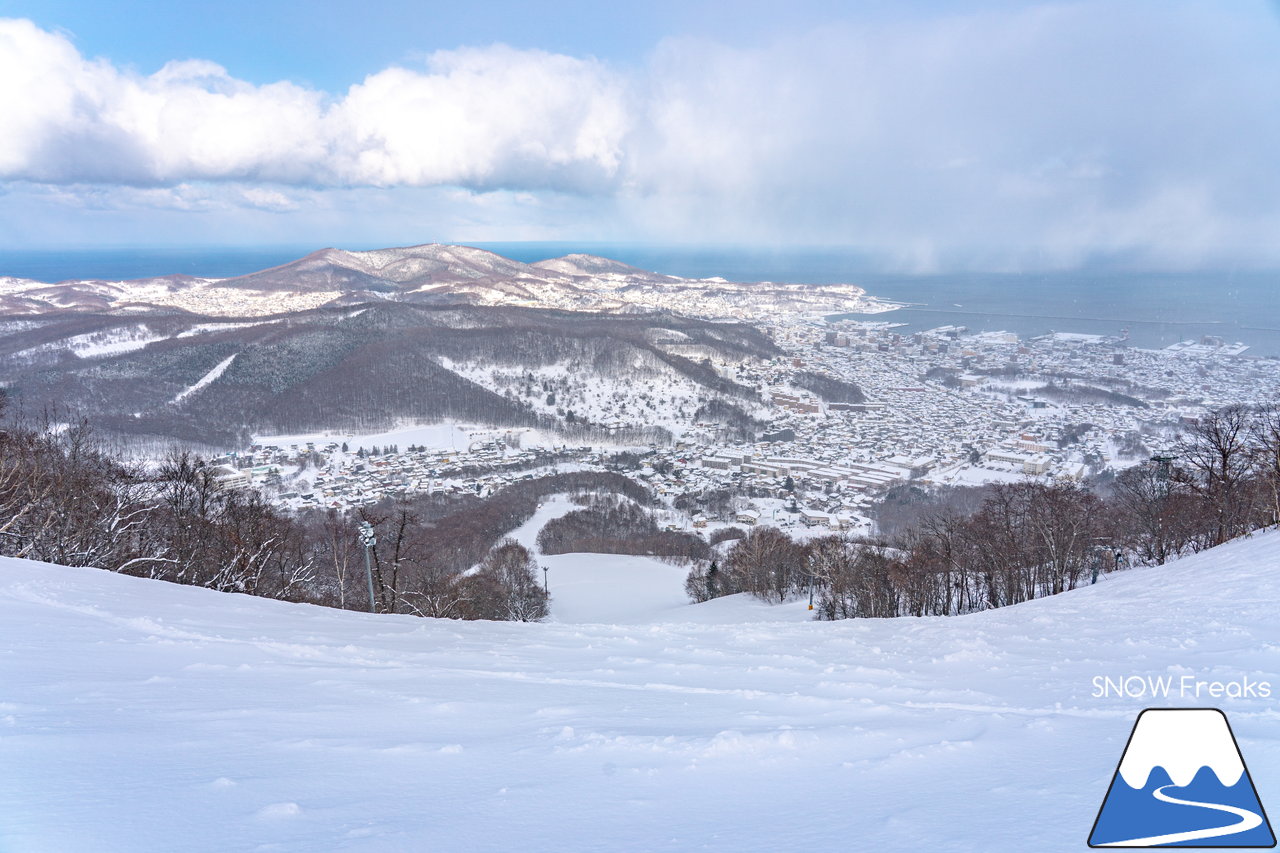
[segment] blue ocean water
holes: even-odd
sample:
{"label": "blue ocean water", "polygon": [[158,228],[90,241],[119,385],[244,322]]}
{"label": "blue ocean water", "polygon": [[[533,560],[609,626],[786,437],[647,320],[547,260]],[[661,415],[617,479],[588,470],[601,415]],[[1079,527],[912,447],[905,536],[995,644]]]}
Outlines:
{"label": "blue ocean water", "polygon": [[173,274],[214,277],[230,277],[277,266],[302,257],[318,247],[275,246],[269,247],[181,248],[38,250],[0,250],[0,276],[11,276],[49,282],[83,279],[122,280]]}
{"label": "blue ocean water", "polygon": [[[963,325],[975,330],[1008,330],[1025,337],[1056,331],[1114,335],[1126,328],[1135,346],[1156,347],[1209,335],[1249,344],[1248,355],[1280,357],[1280,272],[1230,271],[1187,273],[1137,273],[1106,270],[1027,274],[953,274],[920,276],[877,273],[867,256],[845,249],[758,250],[738,248],[589,243],[473,243],[525,263],[579,251],[606,256],[644,269],[691,277],[721,276],[729,280],[859,284],[873,295],[910,305],[874,319],[906,323],[908,332],[944,325]],[[243,274],[295,260],[317,246],[170,249],[130,249],[0,252],[0,274],[51,281],[79,278],[123,279],[175,273],[221,277]]]}
{"label": "blue ocean water", "polygon": [[[1188,273],[1122,272],[1105,270],[1023,274],[965,273],[938,275],[902,275],[871,272],[867,258],[849,251],[831,249],[764,251],[597,245],[572,250],[604,255],[647,269],[683,276],[721,276],[729,280],[858,284],[872,295],[910,305],[891,313],[853,319],[874,319],[908,324],[903,331],[911,332],[946,325],[964,325],[976,331],[1008,330],[1025,338],[1053,331],[1116,335],[1127,328],[1133,346],[1159,347],[1208,335],[1249,344],[1248,355],[1280,357],[1280,272],[1228,271]],[[571,250],[563,244],[509,244],[489,248],[524,261],[562,254]]]}

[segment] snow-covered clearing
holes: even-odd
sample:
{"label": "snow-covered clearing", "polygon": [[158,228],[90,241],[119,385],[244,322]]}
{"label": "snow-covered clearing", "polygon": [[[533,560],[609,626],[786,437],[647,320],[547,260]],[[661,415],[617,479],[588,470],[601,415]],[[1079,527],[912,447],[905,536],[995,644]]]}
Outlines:
{"label": "snow-covered clearing", "polygon": [[14,356],[33,358],[59,352],[68,351],[83,359],[105,358],[139,350],[154,342],[165,340],[170,336],[154,333],[145,323],[134,326],[117,327],[83,334],[20,351]]}
{"label": "snow-covered clearing", "polygon": [[[1094,675],[1191,675],[1198,679],[1277,681],[1280,535],[1270,531],[1167,567],[1122,573],[1092,587],[1011,608],[958,618],[808,622],[801,603],[777,608],[738,598],[667,609],[644,624],[464,623],[333,611],[9,559],[0,563],[0,849],[7,851],[554,851],[1081,851],[1136,715],[1147,705],[1221,705],[1228,714],[1263,804],[1280,802],[1280,721],[1275,698],[1092,698]],[[599,560],[597,602],[611,600],[617,623],[654,613],[653,604],[615,586],[617,558],[574,555],[584,574]],[[552,593],[574,601],[552,569]]]}
{"label": "snow-covered clearing", "polygon": [[179,404],[189,397],[197,393],[218,379],[230,366],[239,353],[230,356],[217,364],[195,383],[174,397],[170,404]]}
{"label": "snow-covered clearing", "polygon": [[359,434],[342,431],[329,431],[290,435],[254,435],[254,444],[279,447],[302,446],[309,442],[321,445],[331,443],[347,443],[350,451],[397,445],[404,449],[411,445],[437,450],[467,451],[473,444],[484,443],[519,434],[520,446],[526,448],[541,446],[549,447],[562,445],[564,441],[542,431],[529,428],[494,428],[451,423],[416,425],[411,424],[375,433]]}
{"label": "snow-covered clearing", "polygon": [[167,335],[153,333],[145,324],[134,327],[129,327],[84,334],[68,338],[58,344],[67,348],[80,358],[99,358],[123,354],[141,349],[151,343],[167,339]]}

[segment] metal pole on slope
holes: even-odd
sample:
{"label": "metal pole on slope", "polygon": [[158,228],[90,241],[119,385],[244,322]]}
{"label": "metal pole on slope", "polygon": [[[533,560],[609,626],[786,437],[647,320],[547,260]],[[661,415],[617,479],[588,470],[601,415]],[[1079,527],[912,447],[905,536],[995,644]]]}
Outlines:
{"label": "metal pole on slope", "polygon": [[360,524],[360,540],[365,548],[365,559],[369,598],[369,609],[371,613],[376,612],[371,563],[371,555],[372,549],[376,543],[376,536],[371,524],[367,521]]}

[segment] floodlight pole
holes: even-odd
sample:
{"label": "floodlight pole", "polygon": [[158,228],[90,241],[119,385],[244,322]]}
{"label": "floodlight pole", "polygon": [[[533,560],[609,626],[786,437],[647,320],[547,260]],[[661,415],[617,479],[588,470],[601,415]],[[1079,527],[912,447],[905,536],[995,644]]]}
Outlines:
{"label": "floodlight pole", "polygon": [[548,570],[548,566],[544,564],[541,567],[544,574],[544,594],[549,595]]}
{"label": "floodlight pole", "polygon": [[372,614],[376,612],[374,589],[371,564],[371,553],[376,541],[376,536],[371,524],[366,521],[360,523],[360,540],[365,548],[365,559],[369,598],[369,609]]}

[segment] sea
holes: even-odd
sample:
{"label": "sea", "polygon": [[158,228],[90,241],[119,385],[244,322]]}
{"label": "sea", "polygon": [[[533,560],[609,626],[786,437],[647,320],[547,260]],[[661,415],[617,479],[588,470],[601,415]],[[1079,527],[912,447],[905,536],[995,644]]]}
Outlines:
{"label": "sea", "polygon": [[[906,333],[949,325],[964,326],[974,331],[1009,331],[1025,338],[1058,331],[1128,338],[1129,345],[1151,348],[1210,337],[1248,345],[1247,356],[1280,358],[1280,271],[1230,270],[1192,272],[1132,272],[1107,269],[1044,273],[963,273],[912,275],[877,272],[866,256],[850,250],[821,248],[773,250],[616,243],[471,243],[525,263],[577,252],[606,256],[647,270],[688,277],[722,277],[729,280],[861,285],[871,295],[904,305],[898,310],[878,315],[839,315],[846,318],[898,323]],[[286,263],[313,251],[316,246],[271,246],[265,247],[32,250],[0,251],[0,275],[51,281],[92,278],[118,280],[176,273],[227,278]]]}

